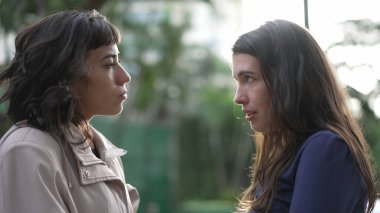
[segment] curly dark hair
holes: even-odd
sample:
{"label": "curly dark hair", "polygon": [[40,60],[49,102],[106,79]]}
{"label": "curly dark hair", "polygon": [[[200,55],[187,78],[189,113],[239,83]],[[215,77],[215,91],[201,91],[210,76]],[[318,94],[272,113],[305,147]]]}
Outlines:
{"label": "curly dark hair", "polygon": [[95,10],[88,11],[76,10],[69,10],[52,14],[29,26],[17,35],[15,42],[15,55],[12,61],[0,74],[0,86],[5,86],[4,93],[0,99],[0,103],[9,102],[7,114],[14,123],[25,120],[32,126],[47,132],[60,141],[66,141],[65,132],[73,124],[81,129],[86,137],[91,135],[88,125],[79,108],[79,101],[72,91],[71,84],[75,81],[87,76],[86,57],[89,51],[104,45],[119,44],[121,38],[119,30],[102,15]]}

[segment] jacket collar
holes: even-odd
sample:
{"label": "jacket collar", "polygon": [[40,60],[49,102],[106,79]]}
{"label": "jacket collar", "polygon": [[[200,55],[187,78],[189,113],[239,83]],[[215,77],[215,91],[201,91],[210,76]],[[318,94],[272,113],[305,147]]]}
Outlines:
{"label": "jacket collar", "polygon": [[128,152],[125,150],[117,147],[113,144],[105,137],[95,129],[92,126],[91,129],[92,127],[93,136],[94,136],[93,140],[98,151],[100,155],[100,158],[108,164],[109,164],[116,158],[124,155]]}
{"label": "jacket collar", "polygon": [[67,138],[69,139],[69,145],[72,150],[77,163],[77,167],[79,170],[79,174],[81,184],[85,185],[101,181],[113,180],[118,179],[122,179],[110,168],[113,166],[115,158],[125,155],[127,151],[123,149],[119,148],[115,146],[107,139],[93,127],[90,127],[92,131],[93,137],[93,141],[99,153],[100,159],[94,154],[88,144],[84,142],[85,139],[81,132],[79,128],[73,125],[70,133]]}

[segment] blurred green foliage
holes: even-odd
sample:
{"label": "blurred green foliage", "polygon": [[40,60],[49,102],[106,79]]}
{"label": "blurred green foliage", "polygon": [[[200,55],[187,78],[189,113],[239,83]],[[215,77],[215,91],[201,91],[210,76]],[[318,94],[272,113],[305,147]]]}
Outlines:
{"label": "blurred green foliage", "polygon": [[[132,77],[132,82],[128,86],[129,94],[125,109],[122,114],[115,118],[95,118],[93,124],[115,143],[129,150],[129,154],[124,158],[127,180],[139,187],[142,198],[139,212],[173,212],[180,211],[181,204],[187,200],[204,200],[215,199],[228,200],[228,202],[213,202],[206,205],[209,209],[232,208],[236,197],[240,191],[242,183],[247,184],[247,169],[252,150],[249,132],[247,126],[243,126],[243,121],[236,118],[241,110],[232,103],[233,94],[231,74],[228,64],[206,46],[183,42],[184,34],[191,29],[191,10],[186,5],[192,2],[200,2],[213,8],[211,1],[147,1],[109,0],[100,5],[98,1],[83,1],[79,0],[61,1],[24,1],[18,7],[17,1],[1,0],[0,5],[1,29],[7,36],[19,31],[26,25],[50,13],[65,9],[96,8],[121,29],[123,40],[119,47],[121,54],[120,59]],[[180,9],[181,13],[173,13]],[[158,130],[163,134],[155,134]],[[198,213],[201,207],[196,207]],[[98,5],[93,7],[88,5]]]}
{"label": "blurred green foliage", "polygon": [[231,201],[209,200],[210,201],[196,200],[185,201],[181,206],[181,208],[180,212],[183,213],[229,213],[233,212],[234,209],[232,208],[233,204]]}
{"label": "blurred green foliage", "polygon": [[[231,211],[239,194],[248,184],[248,176],[251,157],[254,150],[248,125],[241,118],[241,109],[233,104],[233,82],[228,64],[206,45],[184,43],[184,36],[191,28],[191,19],[195,12],[186,6],[192,2],[200,2],[213,9],[213,1],[199,0],[177,1],[99,0],[56,0],[44,1],[0,0],[0,32],[4,32],[4,38],[17,32],[27,24],[58,10],[79,8],[90,9],[97,9],[111,20],[121,31],[123,39],[119,47],[121,61],[132,77],[132,81],[128,85],[128,99],[121,115],[110,118],[95,118],[93,124],[115,143],[129,151],[124,161],[128,180],[141,188],[142,204],[139,212],[149,213],[160,212],[216,212]],[[368,103],[369,97],[349,87],[350,95],[361,102],[363,129],[377,160],[380,154],[380,123]],[[10,123],[4,116],[6,108],[3,103],[0,107],[1,134],[9,127]]]}

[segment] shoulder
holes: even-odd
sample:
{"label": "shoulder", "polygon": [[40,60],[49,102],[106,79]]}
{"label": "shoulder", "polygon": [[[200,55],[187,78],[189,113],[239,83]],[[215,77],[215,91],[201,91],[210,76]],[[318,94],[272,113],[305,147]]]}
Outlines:
{"label": "shoulder", "polygon": [[32,127],[15,127],[13,126],[3,137],[0,142],[0,175],[2,172],[2,178],[7,178],[7,180],[12,181],[20,180],[21,177],[15,177],[19,174],[23,174],[20,176],[27,176],[30,178],[43,177],[41,178],[49,177],[54,174],[62,172],[61,164],[63,156],[61,147],[56,140],[47,133]]}
{"label": "shoulder", "polygon": [[325,151],[338,150],[348,150],[348,146],[346,143],[340,136],[333,132],[329,130],[322,130],[312,134],[312,135],[307,138],[301,146],[300,151],[303,152],[316,152],[320,153]]}
{"label": "shoulder", "polygon": [[[50,153],[56,156],[58,151],[60,153],[60,148],[58,142],[49,134],[45,132],[35,128],[28,126],[20,126],[14,125],[5,133],[1,139],[0,144],[0,156],[11,151],[16,149],[19,150],[29,150],[30,154],[34,153],[38,150],[45,152],[46,154]],[[34,150],[34,152],[30,151]]]}
{"label": "shoulder", "polygon": [[[355,164],[349,148],[347,143],[337,134],[331,131],[326,130],[316,132],[309,137],[305,141],[300,148],[298,152],[295,160],[299,163],[298,167],[301,168],[315,169],[315,171],[328,171],[333,172],[336,168],[347,169],[349,167],[353,169]],[[331,167],[331,170],[326,168]]]}
{"label": "shoulder", "polygon": [[293,161],[289,167],[287,172],[294,172],[301,168],[322,167],[328,165],[332,165],[333,159],[338,157],[340,162],[347,162],[352,158],[347,144],[339,135],[329,130],[323,130],[312,133],[300,146],[300,147],[296,153]]}
{"label": "shoulder", "polygon": [[293,191],[291,203],[291,212],[325,212],[327,207],[330,212],[355,212],[355,206],[359,205],[366,197],[366,193],[367,187],[347,144],[339,135],[331,131],[325,130],[316,132],[304,141],[291,167],[282,177],[284,180],[292,183]]}
{"label": "shoulder", "polygon": [[321,130],[312,134],[305,140],[305,144],[310,143],[312,143],[318,141],[326,142],[329,141],[339,141],[344,142],[341,137],[337,134],[329,130]]}

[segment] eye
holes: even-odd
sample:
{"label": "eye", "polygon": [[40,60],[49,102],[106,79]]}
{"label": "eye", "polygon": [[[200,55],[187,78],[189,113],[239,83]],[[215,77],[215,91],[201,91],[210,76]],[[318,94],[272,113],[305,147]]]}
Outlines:
{"label": "eye", "polygon": [[113,68],[115,66],[120,65],[120,61],[117,56],[115,57],[110,57],[107,59],[105,61],[104,67],[108,69]]}
{"label": "eye", "polygon": [[251,83],[255,81],[256,79],[254,76],[250,75],[244,75],[243,77],[243,81],[249,83]]}
{"label": "eye", "polygon": [[107,66],[105,67],[111,68],[117,64],[114,63],[110,63],[105,65]]}
{"label": "eye", "polygon": [[107,68],[112,68],[118,64],[120,64],[120,61],[112,60],[114,61],[111,61],[104,66]]}
{"label": "eye", "polygon": [[251,76],[247,76],[245,77],[247,82],[252,82],[256,79],[255,78]]}

